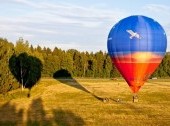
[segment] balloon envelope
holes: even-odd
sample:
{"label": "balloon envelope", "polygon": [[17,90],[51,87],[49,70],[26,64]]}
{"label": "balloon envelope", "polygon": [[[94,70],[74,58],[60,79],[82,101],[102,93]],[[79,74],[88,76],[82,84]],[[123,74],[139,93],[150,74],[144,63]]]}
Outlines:
{"label": "balloon envelope", "polygon": [[167,45],[167,40],[165,32],[160,24],[154,20],[150,18],[144,16],[140,16],[139,15],[135,16],[131,16],[123,19],[116,24],[111,30],[108,37],[108,42],[107,44],[108,48],[108,52],[114,64],[125,79],[130,87],[134,93],[137,93],[140,88],[149,77],[155,70],[161,62],[165,54]]}

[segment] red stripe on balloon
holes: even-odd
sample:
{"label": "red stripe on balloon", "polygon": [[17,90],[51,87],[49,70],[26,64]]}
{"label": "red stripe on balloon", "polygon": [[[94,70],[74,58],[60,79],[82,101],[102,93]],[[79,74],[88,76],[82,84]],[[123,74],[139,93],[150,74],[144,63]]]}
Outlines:
{"label": "red stripe on balloon", "polygon": [[[150,56],[149,58],[147,57],[142,57],[141,52],[140,54],[142,59],[139,57],[134,56],[134,54],[131,55],[131,57],[125,55],[122,57],[112,57],[112,60],[115,65],[119,71],[125,79],[127,82],[129,86],[133,92],[133,93],[137,93],[141,87],[142,86],[143,86],[145,82],[151,75],[153,73],[160,63],[162,59],[162,57],[158,55],[152,54],[154,55],[149,54],[148,56]],[[133,60],[132,58],[133,56]]]}

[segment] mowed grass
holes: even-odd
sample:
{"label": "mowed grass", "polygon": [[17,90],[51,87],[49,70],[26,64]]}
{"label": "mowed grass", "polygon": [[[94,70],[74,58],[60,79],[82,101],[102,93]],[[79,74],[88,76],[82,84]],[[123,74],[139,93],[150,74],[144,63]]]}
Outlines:
{"label": "mowed grass", "polygon": [[0,125],[19,126],[59,126],[81,126],[85,125],[90,126],[170,126],[170,80],[149,80],[140,90],[138,94],[139,99],[139,103],[132,103],[132,94],[128,86],[125,81],[121,80],[99,79],[87,79],[57,80],[50,78],[43,78],[37,85],[32,88],[31,93],[31,97],[28,98],[27,95],[28,90],[21,91],[21,89],[9,92],[6,96],[0,95]]}

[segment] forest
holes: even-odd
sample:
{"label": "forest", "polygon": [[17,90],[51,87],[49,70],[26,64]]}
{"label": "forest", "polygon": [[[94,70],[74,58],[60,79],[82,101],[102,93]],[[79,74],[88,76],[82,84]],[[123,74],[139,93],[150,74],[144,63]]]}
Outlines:
{"label": "forest", "polygon": [[[34,47],[30,45],[28,41],[23,40],[23,38],[19,38],[15,45],[11,42],[6,39],[0,38],[0,94],[4,94],[11,90],[13,90],[21,87],[24,88],[29,88],[29,89],[37,83],[41,77],[61,77],[63,76],[58,76],[60,72],[65,75],[70,75],[64,77],[81,78],[117,78],[122,77],[118,71],[112,63],[110,58],[107,52],[97,51],[99,52],[81,52],[75,49],[63,50],[56,47],[52,50],[47,47],[39,47],[41,46]],[[154,77],[159,78],[166,78],[170,77],[170,53],[167,52],[162,62],[156,70],[151,76],[152,79]]]}

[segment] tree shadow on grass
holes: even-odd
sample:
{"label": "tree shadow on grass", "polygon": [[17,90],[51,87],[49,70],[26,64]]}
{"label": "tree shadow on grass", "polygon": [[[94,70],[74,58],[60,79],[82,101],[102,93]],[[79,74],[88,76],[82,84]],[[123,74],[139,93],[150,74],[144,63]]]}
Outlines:
{"label": "tree shadow on grass", "polygon": [[23,122],[23,109],[21,109],[17,110],[15,105],[14,105],[9,102],[5,103],[2,107],[1,105],[0,112],[0,126],[12,126],[21,125]]}
{"label": "tree shadow on grass", "polygon": [[52,125],[51,120],[46,117],[46,113],[44,109],[43,103],[41,98],[36,98],[38,99],[34,99],[31,104],[28,110],[27,115],[27,126],[48,126]]}
{"label": "tree shadow on grass", "polygon": [[73,78],[69,71],[65,69],[62,69],[57,71],[53,74],[53,78],[61,82],[62,83],[75,88],[83,91],[90,94],[96,98],[97,99],[103,102],[103,100],[104,102],[106,98],[102,98],[98,96],[97,96],[93,93],[91,92],[83,86]]}
{"label": "tree shadow on grass", "polygon": [[41,98],[37,98],[32,101],[32,103],[29,108],[27,114],[27,126],[50,126],[54,125],[61,126],[83,126],[84,124],[84,120],[80,117],[75,115],[75,114],[68,110],[67,111],[60,109],[53,109],[52,111],[53,117],[48,117],[46,111],[44,109],[43,102]]}
{"label": "tree shadow on grass", "polygon": [[61,109],[55,109],[57,110],[53,110],[54,119],[55,123],[59,126],[81,126],[85,125],[85,124],[84,120],[80,117],[76,115],[70,111],[69,110],[65,111]]}
{"label": "tree shadow on grass", "polygon": [[[55,125],[60,126],[83,126],[85,123],[83,119],[69,110],[56,109],[52,109],[52,116],[49,117],[47,113],[44,108],[43,102],[41,98],[36,98],[38,99],[33,99],[28,109],[24,110],[24,109],[18,109],[16,108],[16,104],[12,104],[9,102],[6,103],[0,107],[0,126],[51,126]],[[24,115],[26,114],[27,116],[26,120],[22,119],[26,116]],[[24,111],[28,114],[24,113]]]}

